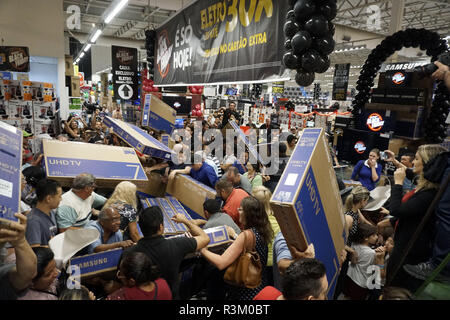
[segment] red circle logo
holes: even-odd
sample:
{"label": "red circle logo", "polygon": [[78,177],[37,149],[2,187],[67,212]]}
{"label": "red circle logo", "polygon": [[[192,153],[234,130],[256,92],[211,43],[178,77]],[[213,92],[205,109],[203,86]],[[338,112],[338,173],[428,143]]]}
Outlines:
{"label": "red circle logo", "polygon": [[365,152],[366,148],[365,143],[362,141],[357,141],[355,144],[354,148],[358,154],[363,154]]}
{"label": "red circle logo", "polygon": [[392,80],[394,84],[399,85],[403,84],[406,78],[406,76],[401,72],[397,72],[397,73],[393,75]]}
{"label": "red circle logo", "polygon": [[381,130],[384,125],[384,123],[383,119],[380,114],[374,113],[370,115],[369,116],[367,120],[367,125],[371,131],[377,132]]}

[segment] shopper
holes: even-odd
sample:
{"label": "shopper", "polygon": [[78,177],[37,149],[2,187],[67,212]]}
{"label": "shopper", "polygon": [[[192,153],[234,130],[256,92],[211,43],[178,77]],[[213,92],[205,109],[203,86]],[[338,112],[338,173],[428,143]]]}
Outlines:
{"label": "shopper", "polygon": [[210,161],[206,163],[214,163],[214,164],[213,168],[217,171],[216,172],[218,179],[221,179],[223,172],[220,163],[220,161],[215,154],[215,151],[214,154],[213,154],[210,147],[208,146],[211,144],[205,144],[204,147],[204,151],[206,155],[206,161]]}
{"label": "shopper", "polygon": [[37,205],[31,211],[28,217],[28,221],[26,231],[26,238],[28,242],[32,247],[43,246],[47,246],[50,239],[57,235],[58,231],[56,221],[56,215],[54,210],[58,208],[60,202],[62,197],[62,189],[58,182],[48,179],[43,179],[37,183],[36,189],[37,199]]}
{"label": "shopper", "polygon": [[118,269],[117,277],[124,286],[106,297],[109,300],[172,300],[172,294],[168,284],[164,279],[160,277],[160,273],[156,264],[154,264],[146,254],[141,252],[130,252],[123,256]]}
{"label": "shopper", "polygon": [[230,102],[227,109],[225,110],[223,114],[222,127],[223,128],[228,124],[229,120],[236,120],[236,121],[238,125],[241,118],[241,117],[237,111],[236,110],[236,103],[232,101],[233,102]]}
{"label": "shopper", "polygon": [[403,186],[403,191],[408,192],[414,189],[416,184],[417,176],[414,175],[413,170],[413,163],[415,156],[414,154],[410,153],[405,154],[401,156],[401,160],[399,161],[395,159],[395,154],[389,150],[384,151],[388,157],[385,161],[392,163],[397,168],[403,167],[406,171],[406,175]]}
{"label": "shopper", "polygon": [[344,295],[351,300],[365,300],[369,293],[369,281],[373,271],[370,267],[375,265],[384,268],[384,247],[380,247],[374,250],[369,247],[377,243],[377,227],[363,223],[359,225],[354,237],[352,247],[356,252],[358,257],[356,264],[351,263],[348,268],[346,282],[344,288]]}
{"label": "shopper", "polygon": [[417,188],[403,196],[403,183],[406,176],[405,169],[401,168],[397,169],[394,174],[394,183],[391,187],[391,196],[389,210],[390,214],[394,218],[387,219],[378,223],[378,227],[391,226],[395,228],[394,239],[395,245],[387,267],[387,271],[386,280],[389,285],[403,287],[412,291],[416,290],[421,282],[408,275],[401,267],[406,264],[414,265],[428,260],[431,256],[431,249],[435,233],[435,216],[428,220],[422,231],[407,254],[394,279],[393,271],[396,266],[398,268],[399,260],[403,255],[409,242],[417,227],[421,222],[436,194],[440,184],[427,180],[426,176],[435,169],[426,165],[440,154],[448,150],[439,145],[423,145],[419,147],[413,162],[414,164],[413,173],[419,176]]}
{"label": "shopper", "polygon": [[78,301],[82,300],[89,301],[96,300],[96,298],[94,294],[87,288],[81,284],[80,288],[75,288],[71,289],[67,288],[64,289],[59,296],[59,300],[74,300]]}
{"label": "shopper", "polygon": [[302,252],[298,250],[293,246],[289,246],[283,235],[281,231],[277,233],[273,243],[273,286],[281,291],[281,277],[285,272],[288,267],[295,261],[307,258],[315,258],[315,249],[313,243],[309,244],[306,250]]}
{"label": "shopper", "polygon": [[119,229],[121,221],[121,217],[116,207],[111,206],[105,208],[101,210],[97,221],[90,221],[86,224],[85,229],[91,229],[99,231],[99,237],[96,241],[89,245],[87,249],[88,253],[96,253],[118,248],[126,248],[131,246],[134,244],[132,240],[123,240],[123,236]]}
{"label": "shopper", "polygon": [[179,278],[180,264],[185,259],[186,254],[193,253],[207,246],[210,240],[208,235],[199,227],[189,220],[183,215],[177,214],[171,219],[178,223],[182,223],[186,226],[193,237],[191,238],[184,237],[164,238],[164,226],[163,213],[159,207],[153,206],[144,210],[140,216],[138,223],[144,237],[140,239],[136,246],[129,249],[130,252],[144,252],[150,259],[150,260],[157,264],[162,274],[161,276],[166,280],[170,287],[174,299],[179,299],[179,294],[180,276]]}
{"label": "shopper", "polygon": [[372,149],[369,154],[369,159],[365,160],[360,160],[356,165],[352,173],[351,179],[361,182],[362,186],[366,187],[370,191],[376,188],[376,184],[380,179],[382,170],[382,166],[378,162],[380,155],[380,151],[377,149]]}
{"label": "shopper", "polygon": [[112,113],[112,118],[120,120],[124,120],[123,119],[122,113],[120,105],[117,105],[115,110]]}
{"label": "shopper", "polygon": [[364,216],[361,211],[367,204],[370,197],[370,193],[367,188],[360,186],[356,186],[351,192],[349,196],[347,196],[345,203],[345,213],[346,227],[348,231],[348,236],[347,245],[350,246],[352,245],[353,239],[358,229],[359,224],[363,223],[368,224],[372,224]]}
{"label": "shopper", "polygon": [[205,229],[223,226],[227,226],[229,231],[230,236],[234,239],[239,235],[241,231],[237,224],[233,220],[229,215],[220,211],[220,202],[216,199],[208,199],[203,203],[204,215],[206,219],[196,219],[192,221],[197,225]]}
{"label": "shopper", "polygon": [[256,187],[263,186],[263,179],[261,173],[260,175],[259,163],[257,164],[253,164],[249,162],[247,162],[246,169],[247,167],[247,172],[243,174],[243,177],[248,179],[250,181],[252,189],[253,191]]}
{"label": "shopper", "polygon": [[[269,177],[265,179],[264,187],[265,185],[273,194],[280,180],[289,161],[289,157],[286,154],[287,149],[286,144],[282,143],[279,143],[278,148],[279,146],[279,157],[274,159],[273,158],[273,163],[271,163],[271,167],[274,166],[277,170],[277,172],[273,174],[268,176]],[[264,172],[263,174],[263,179],[264,177]]]}
{"label": "shopper", "polygon": [[104,204],[103,208],[106,208],[110,206],[114,206],[118,211],[120,215],[121,219],[120,225],[120,229],[123,233],[123,240],[131,240],[136,243],[141,237],[139,234],[137,224],[137,197],[136,193],[137,189],[136,185],[128,181],[122,181],[115,187],[114,191],[108,200]]}
{"label": "shopper", "polygon": [[299,140],[295,137],[296,136],[292,134],[288,136],[286,142],[287,149],[286,154],[287,156],[291,156],[295,149],[296,145],[298,141]]}
{"label": "shopper", "polygon": [[81,228],[85,226],[89,220],[91,216],[98,216],[99,211],[93,208],[101,206],[106,202],[106,198],[95,193],[94,190],[96,187],[95,182],[95,178],[92,174],[86,173],[82,173],[74,178],[71,189],[67,192],[63,194],[57,213],[56,218],[59,230],[60,233],[70,228]]}
{"label": "shopper", "polygon": [[236,167],[232,166],[227,169],[227,170],[222,179],[226,179],[233,184],[233,187],[242,189],[248,193],[249,194],[251,194],[252,188],[251,182],[249,180],[245,175],[240,174],[238,169]]}
{"label": "shopper", "polygon": [[180,169],[171,171],[169,178],[170,180],[174,179],[176,174],[187,174],[196,180],[210,187],[210,188],[214,188],[215,185],[218,179],[216,172],[213,167],[212,167],[205,162],[207,156],[201,151],[195,154],[194,164],[192,166],[188,166],[184,169]]}
{"label": "shopper", "polygon": [[[250,244],[255,243],[255,249],[259,256],[262,266],[267,264],[268,245],[271,241],[273,237],[273,233],[267,215],[261,202],[253,197],[248,197],[243,199],[239,208],[241,213],[240,222],[244,226],[243,231],[226,251],[222,255],[218,255],[205,248],[201,250],[203,256],[220,270],[223,270],[232,264],[241,254],[246,246],[247,251],[253,250]],[[263,269],[261,283],[256,289],[241,288],[230,285],[227,299],[232,300],[251,300],[263,288],[267,285],[267,274]],[[247,242],[244,241],[247,236]]]}
{"label": "shopper", "polygon": [[435,80],[439,80],[444,81],[445,84],[450,91],[450,68],[449,66],[444,64],[439,61],[435,61],[434,64],[439,68],[432,74],[432,78]]}
{"label": "shopper", "polygon": [[[85,121],[81,118],[77,116],[69,116],[69,117],[66,122],[63,122],[63,127],[64,131],[68,134],[72,141],[73,140],[77,140],[84,139],[85,133],[86,128],[88,128],[88,126]],[[82,123],[84,128],[80,128],[80,126],[78,122],[79,119]]]}
{"label": "shopper", "polygon": [[242,189],[237,189],[233,187],[232,183],[227,180],[222,179],[217,182],[215,187],[218,197],[222,198],[224,202],[223,209],[222,207],[223,212],[227,213],[233,220],[242,230],[242,226],[240,222],[240,215],[239,208],[242,200],[250,195]]}
{"label": "shopper", "polygon": [[[270,205],[270,201],[272,194],[266,187],[261,185],[253,188],[252,192],[252,196],[259,200],[263,205],[266,213],[267,213],[270,224],[273,231],[274,235],[276,235],[280,232],[280,228],[277,221],[271,206]],[[273,271],[273,248],[274,238],[268,245],[268,258],[266,267],[266,271],[268,276],[268,283],[270,286],[274,286]]]}
{"label": "shopper", "polygon": [[325,266],[319,260],[312,258],[306,258],[304,259],[295,261],[288,267],[282,279],[282,288],[280,293],[276,288],[268,286],[264,288],[253,300],[325,300],[327,295],[328,287],[328,283]]}
{"label": "shopper", "polygon": [[31,286],[23,297],[18,298],[18,300],[58,300],[57,290],[58,284],[57,278],[61,272],[56,267],[56,263],[54,259],[54,252],[49,248],[37,247],[32,249],[37,259],[37,275],[33,278]]}
{"label": "shopper", "polygon": [[[27,217],[17,212],[14,216],[18,218],[19,222],[1,222],[0,227],[0,300],[14,300],[25,294],[25,290],[31,285],[32,281],[37,274],[37,261],[36,256],[25,238],[25,232],[27,224]],[[5,243],[10,243],[14,250],[16,261],[15,263],[5,263],[5,259],[7,254],[5,247]]]}

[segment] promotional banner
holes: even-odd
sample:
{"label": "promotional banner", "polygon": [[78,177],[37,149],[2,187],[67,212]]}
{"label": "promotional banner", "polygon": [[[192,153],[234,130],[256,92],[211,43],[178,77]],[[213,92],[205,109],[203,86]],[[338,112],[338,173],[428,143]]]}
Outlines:
{"label": "promotional banner", "polygon": [[332,100],[345,101],[346,101],[347,96],[347,92],[349,80],[350,68],[350,64],[336,64],[335,66],[335,70],[333,82],[333,85]]}
{"label": "promotional banner", "polygon": [[1,121],[0,122],[0,220],[4,219],[16,221],[19,220],[13,215],[16,213],[20,213],[21,176],[22,156],[22,131]]}
{"label": "promotional banner", "polygon": [[131,100],[136,100],[138,97],[138,54],[137,49],[133,48],[113,46],[112,47],[112,68],[114,92],[114,99]]}
{"label": "promotional banner", "polygon": [[30,72],[30,58],[29,51],[28,47],[18,47],[4,46],[0,46],[0,71],[26,72]]}
{"label": "promotional banner", "polygon": [[155,85],[166,86],[198,84],[213,84],[249,81],[279,81],[290,76],[281,61],[284,50],[283,22],[287,14],[289,2],[284,0],[245,0],[221,1],[199,0],[184,9],[157,30],[155,65]]}

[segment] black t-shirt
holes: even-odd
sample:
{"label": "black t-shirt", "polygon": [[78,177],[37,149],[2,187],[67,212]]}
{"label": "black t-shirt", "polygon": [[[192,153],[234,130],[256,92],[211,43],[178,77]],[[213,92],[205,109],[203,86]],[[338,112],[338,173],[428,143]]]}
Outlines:
{"label": "black t-shirt", "polygon": [[239,123],[240,119],[241,118],[239,113],[237,111],[229,109],[227,109],[224,111],[223,118],[222,127],[226,127],[224,126],[229,122],[231,115],[233,115],[238,123]]}
{"label": "black t-shirt", "polygon": [[144,237],[138,241],[137,245],[128,250],[135,252],[144,252],[152,261],[152,262],[157,264],[161,273],[162,278],[166,280],[172,291],[172,295],[176,300],[179,296],[179,287],[180,283],[179,278],[179,272],[181,263],[186,255],[196,251],[197,243],[194,238],[179,237],[166,239],[162,236],[151,237]]}

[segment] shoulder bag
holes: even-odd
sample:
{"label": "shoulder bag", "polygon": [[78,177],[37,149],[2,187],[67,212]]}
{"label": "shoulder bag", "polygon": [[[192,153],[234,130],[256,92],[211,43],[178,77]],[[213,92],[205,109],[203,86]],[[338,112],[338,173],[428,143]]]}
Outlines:
{"label": "shoulder bag", "polygon": [[262,276],[262,267],[259,255],[258,254],[255,249],[255,237],[256,236],[252,235],[253,240],[252,251],[247,251],[247,231],[244,231],[245,240],[244,241],[244,249],[240,256],[228,267],[224,275],[224,281],[228,284],[239,287],[243,287],[253,289],[257,287],[261,284]]}

